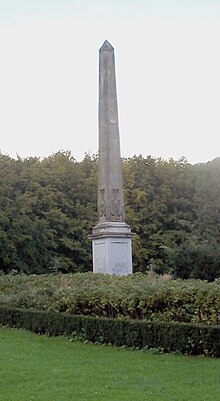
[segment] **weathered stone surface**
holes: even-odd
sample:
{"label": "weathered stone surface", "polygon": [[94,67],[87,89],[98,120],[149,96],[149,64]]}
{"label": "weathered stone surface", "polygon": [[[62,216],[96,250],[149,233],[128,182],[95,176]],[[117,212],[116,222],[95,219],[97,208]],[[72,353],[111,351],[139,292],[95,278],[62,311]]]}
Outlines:
{"label": "weathered stone surface", "polygon": [[105,41],[99,51],[99,166],[98,199],[99,222],[93,229],[91,237],[93,245],[93,271],[99,273],[122,275],[127,275],[132,273],[132,260],[131,239],[133,235],[131,232],[130,226],[125,223],[123,190],[122,179],[122,171],[120,149],[119,128],[115,68],[114,50],[108,41]]}
{"label": "weathered stone surface", "polygon": [[93,244],[93,271],[96,273],[100,273],[122,275],[127,275],[132,273],[132,256],[131,239],[132,235],[131,231],[130,226],[125,223],[121,222],[107,222],[103,223],[100,223],[95,226],[93,230],[93,234],[91,236]]}
{"label": "weathered stone surface", "polygon": [[98,195],[99,217],[99,222],[110,221],[124,221],[124,205],[122,179],[122,171],[120,153],[118,113],[116,85],[115,68],[114,49],[106,40],[99,51],[99,188]]}

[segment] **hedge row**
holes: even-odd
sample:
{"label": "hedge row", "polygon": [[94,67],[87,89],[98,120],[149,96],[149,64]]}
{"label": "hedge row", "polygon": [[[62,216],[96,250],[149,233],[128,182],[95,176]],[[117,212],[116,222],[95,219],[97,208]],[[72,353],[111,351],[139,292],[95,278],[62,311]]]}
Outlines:
{"label": "hedge row", "polygon": [[50,336],[67,335],[74,335],[79,338],[90,341],[119,346],[126,346],[134,348],[158,348],[166,352],[173,352],[178,351],[184,354],[196,355],[201,354],[214,357],[220,357],[220,326],[208,326],[192,324],[152,321],[148,322],[139,320],[119,319],[100,318],[88,316],[70,315],[63,313],[57,313],[35,310],[16,309],[3,307],[0,307],[0,324],[12,327],[23,328],[39,334],[46,334]]}
{"label": "hedge row", "polygon": [[122,277],[91,273],[86,273],[31,276],[18,275],[14,276],[0,275],[0,305],[23,308],[31,308],[56,312],[65,312],[75,315],[86,315],[113,318],[121,318],[183,322],[188,323],[197,323],[207,325],[220,325],[220,279],[212,283],[208,283],[200,280],[174,280],[167,278],[137,273],[126,277]]}

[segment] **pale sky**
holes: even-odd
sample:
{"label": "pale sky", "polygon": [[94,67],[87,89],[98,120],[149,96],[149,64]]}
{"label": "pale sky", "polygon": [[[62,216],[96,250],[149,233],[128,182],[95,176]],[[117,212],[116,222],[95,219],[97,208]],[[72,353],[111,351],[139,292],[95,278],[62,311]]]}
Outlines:
{"label": "pale sky", "polygon": [[33,0],[0,0],[0,151],[12,157],[28,157],[32,156],[45,157],[60,150],[70,150],[77,160],[81,160],[85,153],[97,153],[98,146],[98,51],[106,38],[115,48],[121,146],[122,158],[138,155],[178,159],[184,155],[190,163],[205,162],[220,155],[220,0],[214,0]]}

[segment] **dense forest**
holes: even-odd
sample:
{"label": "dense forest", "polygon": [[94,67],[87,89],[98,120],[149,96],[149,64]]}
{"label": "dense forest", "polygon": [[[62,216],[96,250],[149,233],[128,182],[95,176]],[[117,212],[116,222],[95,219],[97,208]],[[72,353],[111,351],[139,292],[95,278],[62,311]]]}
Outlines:
{"label": "dense forest", "polygon": [[[98,157],[86,154],[82,162],[77,162],[68,151],[62,151],[43,159],[36,158],[14,159],[0,153],[0,271],[7,273],[17,273],[36,274],[54,272],[84,272],[92,269],[91,241],[87,238],[97,221],[97,175]],[[220,276],[220,157],[204,164],[191,165],[183,158],[177,161],[171,159],[167,161],[150,157],[135,156],[123,160],[123,169],[126,221],[136,235],[133,241],[133,261],[134,271],[144,272],[151,270],[159,274],[168,273],[180,278],[199,278],[211,281]]]}

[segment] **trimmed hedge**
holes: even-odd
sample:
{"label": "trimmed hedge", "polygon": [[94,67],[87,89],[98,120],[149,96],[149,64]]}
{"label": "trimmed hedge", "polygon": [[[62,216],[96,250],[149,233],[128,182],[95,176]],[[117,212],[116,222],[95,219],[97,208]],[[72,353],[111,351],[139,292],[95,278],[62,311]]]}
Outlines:
{"label": "trimmed hedge", "polygon": [[50,336],[66,335],[68,336],[73,335],[84,340],[119,346],[127,346],[133,348],[158,348],[166,352],[173,352],[178,351],[184,354],[196,355],[201,354],[214,357],[220,357],[220,326],[207,326],[201,325],[169,322],[149,321],[145,321],[125,319],[113,319],[87,316],[71,315],[64,313],[57,313],[28,309],[17,309],[4,307],[0,307],[0,324],[12,327],[23,328],[39,334],[46,334]]}

